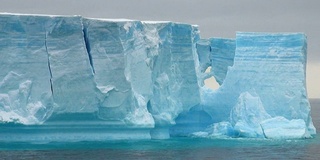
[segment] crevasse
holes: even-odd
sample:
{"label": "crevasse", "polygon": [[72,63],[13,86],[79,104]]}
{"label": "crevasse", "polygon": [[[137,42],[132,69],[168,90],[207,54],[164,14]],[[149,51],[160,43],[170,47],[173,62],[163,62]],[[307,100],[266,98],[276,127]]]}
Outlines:
{"label": "crevasse", "polygon": [[[172,136],[240,137],[279,138],[304,138],[316,134],[310,115],[310,108],[305,87],[306,43],[306,37],[301,33],[283,34],[255,33],[238,32],[235,39],[212,38],[208,39],[200,39],[198,26],[171,22],[159,22],[128,20],[95,19],[78,16],[63,16],[0,14],[0,77],[0,120],[2,124],[0,131],[0,140],[33,141],[46,139],[50,141],[124,139],[148,139],[152,138],[163,139]],[[215,91],[204,86],[204,79],[214,76],[221,87]],[[26,130],[34,129],[34,134],[26,135]],[[204,73],[208,67],[212,67],[210,73]],[[279,132],[275,132],[272,126],[276,127]]]}

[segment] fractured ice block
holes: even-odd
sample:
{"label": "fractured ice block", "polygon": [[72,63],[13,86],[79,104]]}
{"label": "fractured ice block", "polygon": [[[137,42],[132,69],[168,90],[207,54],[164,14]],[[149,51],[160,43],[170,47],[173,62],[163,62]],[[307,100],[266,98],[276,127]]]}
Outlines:
{"label": "fractured ice block", "polygon": [[[209,106],[202,108],[207,112],[213,117],[213,122],[216,123],[223,121],[230,120],[225,117],[229,117],[230,109],[231,106],[224,106],[223,103],[231,98],[230,96],[219,96],[221,91],[221,89],[213,90],[205,86],[204,83],[205,79],[209,78],[214,76],[216,80],[219,80],[220,85],[222,85],[229,68],[233,65],[235,50],[235,39],[211,38],[209,39],[202,39],[198,41],[196,46],[197,50],[197,54],[194,55],[199,87],[200,87],[201,101],[201,106]],[[209,73],[205,72],[209,66],[211,69]],[[237,99],[239,97],[233,97],[233,99]]]}
{"label": "fractured ice block", "polygon": [[215,78],[219,85],[223,85],[222,84],[226,76],[229,67],[233,66],[234,56],[235,52],[235,40],[233,39],[211,38],[213,39],[210,39],[211,48],[210,52],[211,68],[211,73]]}
{"label": "fractured ice block", "polygon": [[[155,36],[158,41],[153,45],[151,45],[150,53],[152,56],[152,62],[153,96],[150,101],[150,105],[148,107],[149,112],[152,114],[155,120],[155,124],[156,128],[150,134],[160,138],[156,134],[165,130],[168,132],[168,128],[175,123],[175,119],[182,111],[186,111],[199,103],[199,92],[195,70],[193,56],[195,51],[194,46],[198,36],[198,32],[196,27],[191,25],[168,22],[159,23],[149,22],[145,22],[144,25],[151,29],[156,29],[158,33],[155,35],[149,35],[150,42]],[[155,49],[151,47],[155,45]],[[162,134],[162,139],[164,134]]]}
{"label": "fractured ice block", "polygon": [[260,125],[261,122],[267,119],[270,119],[271,117],[265,110],[263,105],[260,99],[260,97],[252,95],[248,92],[243,92],[245,93],[241,93],[238,99],[237,103],[232,109],[230,113],[230,121],[235,131],[240,137],[254,137],[252,138],[260,137],[264,137],[264,134]]}
{"label": "fractured ice block", "polygon": [[152,88],[151,69],[148,63],[148,55],[146,51],[147,46],[144,41],[144,29],[141,21],[122,20],[83,19],[85,28],[86,42],[92,65],[94,72],[94,76],[100,95],[100,102],[98,114],[99,118],[108,121],[113,120],[124,121],[129,125],[152,127],[154,126],[154,121],[147,109],[147,104],[149,101],[152,94]]}
{"label": "fractured ice block", "polygon": [[[46,140],[83,140],[168,138],[174,136],[229,137],[304,138],[316,133],[312,123],[305,85],[306,47],[306,38],[304,34],[296,33],[288,34],[251,33],[241,32],[237,33],[236,39],[213,38],[200,40],[199,32],[197,26],[182,23],[100,19],[84,18],[80,16],[61,16],[0,14],[0,140],[19,140],[23,141]],[[204,80],[212,76],[213,75],[221,87],[213,91],[204,85]],[[207,67],[211,67],[211,71],[206,74]]]}
{"label": "fractured ice block", "polygon": [[276,117],[262,121],[261,126],[263,130],[263,132],[266,138],[273,139],[290,139],[305,138],[309,138],[310,136],[309,132],[306,128],[306,124],[304,120],[300,119],[295,119],[289,120],[283,117],[278,116],[280,117]]}
{"label": "fractured ice block", "polygon": [[[306,123],[305,128],[309,134],[315,134],[315,129],[312,123],[310,113],[310,106],[307,97],[305,80],[306,50],[306,38],[304,34],[296,33],[288,34],[251,33],[243,32],[238,32],[236,38],[236,47],[233,67],[229,68],[228,72],[220,88],[214,91],[206,89],[202,89],[202,105],[205,105],[204,110],[212,116],[214,122],[229,121],[228,118],[233,107],[236,106],[239,96],[247,92],[254,93],[255,97],[259,97],[266,113],[273,117],[282,116],[288,120],[297,119],[301,119]],[[250,118],[249,112],[245,113],[244,117]],[[255,108],[259,111],[260,105],[257,104]],[[282,132],[282,137],[286,137],[286,133]],[[253,103],[247,98],[248,104]],[[238,127],[234,123],[234,127]]]}
{"label": "fractured ice block", "polygon": [[92,68],[91,68],[88,54],[86,48],[84,37],[82,21],[82,17],[78,16],[64,16],[62,17],[58,16],[56,17],[46,18],[48,19],[45,26],[46,30],[45,39],[46,49],[49,55],[49,62],[52,78],[52,88],[54,97],[54,101],[58,106],[54,111],[58,113],[90,113],[98,110],[98,104],[99,102],[96,93],[96,85],[94,80]]}
{"label": "fractured ice block", "polygon": [[27,124],[36,124],[44,122],[51,114],[53,109],[52,93],[50,81],[50,72],[47,52],[45,42],[46,31],[45,29],[46,17],[40,16],[13,15],[9,14],[0,14],[0,119],[1,123],[12,122]]}
{"label": "fractured ice block", "polygon": [[[156,53],[153,58],[153,70],[152,75],[154,83],[153,90],[154,95],[151,101],[151,112],[155,118],[159,120],[160,123],[167,123],[172,124],[174,123],[174,119],[183,109],[187,110],[192,107],[198,104],[199,100],[199,95],[196,76],[195,75],[195,70],[193,56],[194,48],[193,50],[194,41],[193,28],[191,25],[170,23],[158,24],[160,23],[152,24],[145,23],[149,26],[153,25],[155,28],[159,28],[158,34],[159,38],[158,47]],[[167,114],[168,118],[165,114]]]}
{"label": "fractured ice block", "polygon": [[[247,68],[247,75],[236,81],[236,84],[243,86],[239,90],[250,90],[254,89],[248,85],[253,86],[260,98],[265,108],[266,112],[273,117],[278,116],[282,116],[289,120],[294,119],[302,119],[305,121],[307,129],[311,134],[315,134],[315,129],[312,123],[310,112],[310,106],[307,95],[306,88],[306,50],[307,48],[306,35],[298,33],[288,34],[275,34],[253,33],[241,33],[237,33],[237,46],[234,66],[230,77],[233,78],[232,73],[239,71],[238,75],[244,72],[235,68]],[[247,56],[247,60],[243,58]]]}
{"label": "fractured ice block", "polygon": [[128,20],[90,19],[84,18],[84,29],[87,46],[94,72],[94,77],[101,95],[100,96],[101,101],[98,114],[101,119],[125,121],[128,125],[158,127],[157,131],[152,131],[153,137],[168,137],[168,127],[175,123],[175,119],[183,110],[187,110],[199,103],[199,94],[193,58],[194,47],[198,34],[195,27],[187,24],[178,24],[170,22],[144,22]]}
{"label": "fractured ice block", "polygon": [[[199,63],[199,69],[198,78],[200,75],[200,81],[203,81],[211,76],[214,76],[219,85],[222,85],[228,71],[228,68],[232,66],[233,65],[235,50],[235,40],[233,39],[217,38],[212,38],[208,39],[202,39],[198,41],[196,45],[197,51],[198,54],[194,55],[197,57],[196,60],[198,59]],[[205,73],[208,67],[211,67],[210,73]]]}

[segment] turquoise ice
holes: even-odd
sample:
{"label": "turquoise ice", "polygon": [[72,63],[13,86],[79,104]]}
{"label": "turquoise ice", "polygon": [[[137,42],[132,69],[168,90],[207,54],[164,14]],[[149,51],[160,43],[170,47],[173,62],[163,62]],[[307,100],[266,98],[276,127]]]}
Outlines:
{"label": "turquoise ice", "polygon": [[[304,34],[300,33],[284,34],[254,33],[238,32],[236,36],[235,45],[235,53],[233,65],[231,67],[232,58],[218,67],[229,67],[226,76],[217,76],[215,63],[211,64],[213,74],[221,85],[217,90],[211,90],[202,85],[200,90],[202,95],[201,102],[205,111],[211,116],[213,123],[230,122],[234,128],[235,136],[248,137],[269,137],[265,130],[266,123],[279,124],[273,126],[278,126],[285,121],[299,121],[300,124],[292,123],[292,127],[297,126],[303,134],[293,131],[286,130],[278,133],[284,135],[272,136],[283,138],[287,133],[290,138],[299,138],[308,137],[316,133],[310,115],[310,105],[307,97],[305,75],[307,42]],[[233,40],[223,39],[215,39],[216,43],[214,44],[207,43],[203,40],[198,42],[198,56],[199,62],[198,69],[200,73],[199,80],[203,81],[204,70],[200,64],[208,64],[207,60],[199,59],[204,54],[208,54],[208,49],[215,48],[216,59],[212,58],[212,62],[217,61],[224,56],[225,62],[231,54],[225,51],[233,52],[234,46],[230,45],[226,47],[225,43],[229,43]],[[210,44],[206,51],[204,48],[205,44]],[[292,132],[297,134],[292,136]],[[289,124],[282,127],[290,126]],[[279,118],[273,119],[276,117],[283,117]],[[217,48],[217,44],[220,44]]]}
{"label": "turquoise ice", "polygon": [[[232,137],[267,138],[300,138],[311,137],[315,132],[310,115],[310,107],[305,86],[306,46],[306,36],[300,33],[280,34],[238,32],[235,39],[212,38],[208,39],[200,39],[198,26],[183,23],[129,20],[125,19],[98,19],[75,16],[26,15],[14,14],[0,14],[0,119],[1,123],[0,140],[13,141],[53,141],[131,139],[165,139],[171,136]],[[208,88],[204,85],[204,80],[213,76],[221,86],[215,90]],[[212,71],[206,73],[208,66]],[[26,134],[31,130],[33,134]]]}

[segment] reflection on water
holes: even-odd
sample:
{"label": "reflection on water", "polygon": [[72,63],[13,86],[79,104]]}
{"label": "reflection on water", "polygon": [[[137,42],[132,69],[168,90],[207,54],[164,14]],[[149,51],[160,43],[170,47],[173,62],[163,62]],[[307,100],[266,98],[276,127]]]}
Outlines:
{"label": "reflection on water", "polygon": [[[318,134],[314,139],[298,140],[270,140],[248,139],[212,139],[190,138],[177,138],[166,140],[132,141],[90,142],[58,143],[39,144],[17,143],[0,143],[0,159],[80,159],[320,159],[320,135]],[[320,129],[320,99],[315,100],[311,100],[313,121],[316,128]]]}
{"label": "reflection on water", "polygon": [[[319,147],[320,149],[320,139],[319,136],[314,139],[302,140],[270,140],[236,139],[205,139],[179,138],[167,140],[138,141],[106,142],[81,142],[64,144],[62,143],[38,144],[29,145],[31,150],[13,150],[0,151],[0,157],[3,159],[251,159],[303,159],[315,159],[320,156]],[[24,145],[22,144],[15,144],[19,149],[19,145]]]}

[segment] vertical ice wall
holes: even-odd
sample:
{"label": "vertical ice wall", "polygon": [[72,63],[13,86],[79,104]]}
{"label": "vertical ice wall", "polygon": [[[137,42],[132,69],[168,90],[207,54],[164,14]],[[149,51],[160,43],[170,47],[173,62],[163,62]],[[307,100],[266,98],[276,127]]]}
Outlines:
{"label": "vertical ice wall", "polygon": [[[223,116],[228,117],[230,112],[226,111],[221,111],[222,105],[221,108],[216,107],[216,108],[211,107],[211,104],[217,101],[221,101],[219,99],[215,99],[215,91],[205,86],[204,81],[208,78],[214,76],[219,82],[221,84],[223,83],[229,67],[233,65],[234,54],[235,48],[235,39],[212,38],[210,39],[197,39],[196,46],[193,46],[198,50],[193,53],[195,67],[198,80],[199,91],[200,95],[200,103],[194,106],[189,110],[185,110],[177,117],[176,122],[178,124],[170,128],[170,132],[172,136],[188,136],[194,132],[202,131],[206,129],[209,125],[215,122],[219,121],[218,118]],[[208,68],[210,68],[210,72],[207,72]],[[215,110],[216,110],[213,114],[211,110]],[[228,97],[225,97],[227,101]],[[224,115],[218,115],[220,114],[226,114]],[[209,107],[210,111],[207,110]]]}
{"label": "vertical ice wall", "polygon": [[[182,111],[186,111],[199,103],[199,91],[198,87],[194,61],[193,58],[193,52],[195,52],[195,42],[198,38],[198,34],[197,27],[185,24],[180,24],[168,22],[159,23],[149,22],[144,23],[148,33],[152,33],[155,35],[147,34],[147,38],[151,41],[156,42],[155,45],[149,45],[152,46],[157,46],[151,50],[153,66],[152,70],[153,88],[153,96],[148,107],[148,109],[155,119],[155,129],[151,131],[151,135],[156,138],[168,138],[169,134],[168,130],[171,125],[175,124],[175,119]],[[152,40],[153,38],[157,39],[156,41]]]}
{"label": "vertical ice wall", "polygon": [[44,27],[46,28],[45,42],[47,51],[49,56],[49,62],[52,78],[52,88],[54,101],[58,106],[54,111],[58,113],[90,113],[98,110],[98,99],[96,93],[96,85],[94,79],[92,70],[86,48],[84,38],[82,21],[82,17],[78,16],[72,16],[70,17],[57,17],[49,18]]}
{"label": "vertical ice wall", "polygon": [[137,126],[142,126],[157,127],[152,132],[152,137],[157,138],[161,138],[168,137],[168,127],[175,123],[175,119],[183,110],[187,110],[191,107],[199,103],[199,95],[193,57],[194,48],[195,42],[194,37],[198,34],[191,25],[181,24],[177,24],[169,22],[145,22],[126,20],[108,20],[84,19],[84,29],[87,40],[87,46],[91,59],[91,63],[95,73],[94,77],[101,94],[101,102],[99,110],[99,117],[106,120],[126,120],[126,123]]}
{"label": "vertical ice wall", "polygon": [[13,122],[27,124],[41,123],[49,117],[53,109],[52,93],[50,81],[50,72],[48,60],[48,55],[46,49],[46,30],[45,25],[48,18],[41,16],[22,16],[18,15],[2,14],[0,17],[0,121],[5,122]]}
{"label": "vertical ice wall", "polygon": [[[205,110],[212,115],[214,122],[220,122],[227,121],[231,123],[235,130],[240,136],[249,137],[256,137],[263,136],[268,137],[267,133],[262,132],[264,125],[258,125],[256,128],[254,124],[266,124],[263,122],[273,117],[281,123],[286,121],[275,117],[282,117],[288,121],[293,120],[303,120],[305,128],[301,128],[303,134],[295,135],[296,138],[308,136],[310,134],[315,134],[315,130],[311,121],[310,112],[310,108],[305,87],[306,42],[306,37],[302,34],[278,34],[256,33],[246,33],[238,32],[236,38],[236,48],[234,60],[234,65],[229,69],[225,78],[220,88],[214,91],[210,90],[202,90],[206,92],[202,96],[202,104],[206,106]],[[277,136],[284,137],[293,131],[288,131]],[[198,54],[202,54],[201,47]]]}
{"label": "vertical ice wall", "polygon": [[3,120],[6,121],[18,121],[22,123],[37,123],[42,122],[53,113],[68,113],[93,112],[97,110],[98,99],[96,98],[95,91],[96,86],[93,78],[93,74],[91,69],[87,52],[85,47],[82,23],[80,16],[50,16],[28,15],[15,15],[5,14],[0,16],[1,20],[1,44],[2,68],[1,73],[2,77],[1,90],[4,94],[2,99],[3,103],[4,111],[10,113],[11,120]]}
{"label": "vertical ice wall", "polygon": [[91,64],[94,71],[94,78],[97,84],[99,91],[100,104],[99,106],[98,117],[104,120],[111,120],[124,121],[128,125],[150,127],[154,127],[154,121],[147,109],[147,104],[152,94],[151,68],[148,63],[148,55],[146,51],[147,46],[144,41],[144,36],[142,23],[138,21],[124,20],[108,20],[84,19],[84,30],[86,37],[87,48],[91,58]]}
{"label": "vertical ice wall", "polygon": [[[235,50],[235,40],[233,39],[217,38],[212,38],[208,39],[202,39],[198,41],[197,41],[196,45],[197,51],[198,54],[194,54],[195,60],[199,62],[198,71],[199,84],[200,86],[204,86],[204,80],[212,76],[213,76],[220,86],[221,85],[222,85],[228,71],[229,70],[227,69],[233,65]],[[210,71],[208,74],[206,71],[210,66]]]}
{"label": "vertical ice wall", "polygon": [[195,43],[199,38],[197,27],[186,24],[167,22],[146,22],[126,20],[109,20],[89,19],[78,16],[53,16],[31,15],[19,15],[3,14],[1,18],[1,42],[2,69],[1,74],[2,78],[1,85],[1,111],[4,112],[2,119],[6,122],[14,121],[18,123],[31,124],[45,121],[51,114],[58,115],[64,115],[71,119],[73,115],[87,113],[96,114],[98,119],[106,121],[120,121],[129,126],[142,127],[152,127],[167,128],[175,123],[175,119],[182,111],[187,110],[199,103],[199,93],[193,58],[195,50]]}
{"label": "vertical ice wall", "polygon": [[[43,125],[68,125],[77,123],[77,127],[90,126],[90,134],[95,132],[96,127],[104,126],[106,137],[113,137],[121,131],[132,131],[132,137],[155,138],[169,138],[169,127],[173,134],[179,135],[201,130],[207,126],[208,135],[279,138],[302,138],[315,133],[310,114],[310,108],[305,87],[306,43],[306,37],[302,34],[237,33],[236,41],[228,39],[215,38],[207,40],[199,40],[198,28],[192,25],[168,22],[146,22],[127,20],[115,20],[89,19],[78,16],[53,16],[0,14],[0,123],[12,122],[26,124],[38,124],[52,118]],[[216,91],[204,87],[204,80],[213,75],[221,86]],[[117,138],[131,137],[122,133]],[[210,73],[204,73],[208,67],[212,67]]]}
{"label": "vertical ice wall", "polygon": [[211,48],[210,51],[211,69],[211,73],[215,78],[219,85],[223,85],[222,84],[226,76],[229,67],[233,66],[234,59],[235,53],[235,40],[233,39],[211,38],[213,39],[209,39]]}
{"label": "vertical ice wall", "polygon": [[[241,33],[237,33],[237,44],[234,68],[230,73],[230,77],[228,77],[228,83],[243,86],[235,92],[242,92],[246,90],[252,94],[256,94],[261,100],[266,112],[272,116],[272,117],[281,116],[289,120],[298,119],[302,119],[306,124],[307,129],[311,134],[315,134],[315,129],[312,124],[310,112],[310,106],[307,95],[306,88],[306,61],[307,45],[306,36],[300,33],[286,34],[275,34],[253,33]],[[229,81],[236,76],[243,73],[246,67],[247,76],[241,76],[241,78],[236,81]]]}

